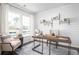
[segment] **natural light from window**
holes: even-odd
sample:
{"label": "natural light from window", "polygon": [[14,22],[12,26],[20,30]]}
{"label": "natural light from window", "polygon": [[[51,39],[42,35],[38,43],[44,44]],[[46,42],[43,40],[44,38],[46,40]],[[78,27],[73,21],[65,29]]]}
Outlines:
{"label": "natural light from window", "polygon": [[31,27],[30,20],[31,18],[28,16],[21,14],[16,13],[11,11],[8,11],[8,31],[9,35],[14,36],[18,33],[16,32],[19,32],[23,34],[25,36],[30,35],[30,31],[31,33],[30,28]]}

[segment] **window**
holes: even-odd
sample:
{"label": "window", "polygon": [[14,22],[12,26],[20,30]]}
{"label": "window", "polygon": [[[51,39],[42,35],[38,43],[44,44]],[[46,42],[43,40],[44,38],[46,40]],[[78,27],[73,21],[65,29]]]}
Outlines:
{"label": "window", "polygon": [[25,36],[30,35],[31,29],[30,28],[31,26],[30,21],[30,17],[25,15],[20,14],[10,11],[8,11],[8,31],[9,35],[14,36],[18,33],[16,32],[20,32]]}
{"label": "window", "polygon": [[20,15],[10,11],[8,13],[8,28],[9,34],[14,36],[15,34],[16,36],[16,32],[20,30]]}
{"label": "window", "polygon": [[22,34],[25,35],[29,35],[30,33],[30,17],[24,16],[22,18],[22,26],[23,30],[22,28]]}

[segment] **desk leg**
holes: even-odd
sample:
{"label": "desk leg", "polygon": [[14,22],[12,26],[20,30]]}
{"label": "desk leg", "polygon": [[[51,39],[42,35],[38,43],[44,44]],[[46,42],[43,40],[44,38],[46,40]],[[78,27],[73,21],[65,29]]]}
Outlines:
{"label": "desk leg", "polygon": [[40,38],[39,40],[39,45],[40,43]]}
{"label": "desk leg", "polygon": [[79,55],[79,50],[77,50],[77,51]]}
{"label": "desk leg", "polygon": [[58,47],[58,42],[56,42],[56,50]]}
{"label": "desk leg", "polygon": [[51,41],[49,41],[49,56],[51,53]]}
{"label": "desk leg", "polygon": [[34,48],[35,46],[35,37],[34,39]]}
{"label": "desk leg", "polygon": [[71,53],[71,44],[69,44],[68,49],[68,55],[72,54]]}
{"label": "desk leg", "polygon": [[48,46],[48,39],[46,45]]}
{"label": "desk leg", "polygon": [[43,53],[43,38],[42,40],[42,55]]}
{"label": "desk leg", "polygon": [[33,42],[34,46],[32,49],[32,50],[41,54],[43,54],[43,38],[42,41],[42,48],[41,52],[35,49],[37,48],[41,45],[40,44],[36,45],[35,42],[35,37],[34,40],[34,44]]}

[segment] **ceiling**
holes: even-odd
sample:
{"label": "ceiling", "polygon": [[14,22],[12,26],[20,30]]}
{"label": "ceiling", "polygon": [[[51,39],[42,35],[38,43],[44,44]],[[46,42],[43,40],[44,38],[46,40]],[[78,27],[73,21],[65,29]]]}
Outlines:
{"label": "ceiling", "polygon": [[21,7],[21,8],[29,11],[33,13],[38,13],[42,11],[44,11],[50,9],[56,8],[64,5],[68,5],[70,3],[15,3],[15,5],[17,5]]}

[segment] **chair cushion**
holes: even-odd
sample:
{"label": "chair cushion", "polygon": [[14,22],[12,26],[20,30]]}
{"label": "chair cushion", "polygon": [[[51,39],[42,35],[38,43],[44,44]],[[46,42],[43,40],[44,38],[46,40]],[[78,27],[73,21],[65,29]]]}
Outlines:
{"label": "chair cushion", "polygon": [[11,45],[14,47],[20,43],[20,40],[12,40],[14,41],[10,41]]}
{"label": "chair cushion", "polygon": [[10,43],[12,41],[16,41],[20,39],[8,38],[4,40],[4,43]]}

